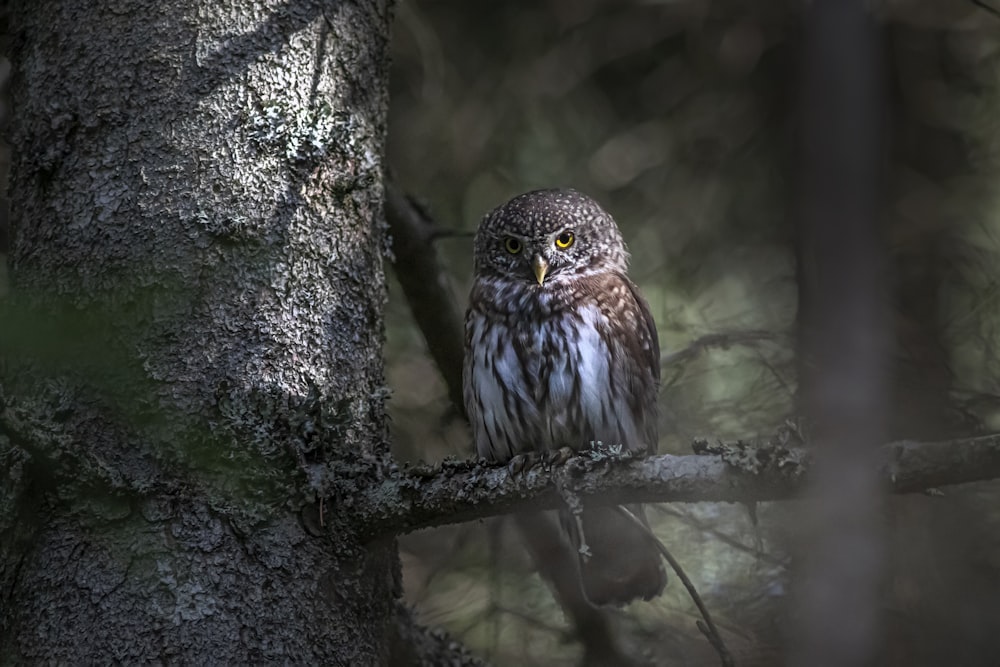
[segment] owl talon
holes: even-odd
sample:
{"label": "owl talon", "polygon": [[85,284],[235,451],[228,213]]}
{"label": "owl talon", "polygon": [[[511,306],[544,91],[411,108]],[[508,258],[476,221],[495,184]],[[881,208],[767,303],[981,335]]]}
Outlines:
{"label": "owl talon", "polygon": [[528,471],[533,465],[531,462],[531,456],[528,454],[519,454],[512,457],[508,463],[507,466],[508,473],[511,478],[515,478]]}
{"label": "owl talon", "polygon": [[575,452],[570,447],[564,446],[556,450],[549,452],[547,462],[548,466],[551,467],[557,466],[565,464],[568,460],[574,456]]}
{"label": "owl talon", "polygon": [[510,459],[506,467],[507,467],[508,475],[512,478],[517,477],[523,470],[525,462],[523,455],[516,455]]}

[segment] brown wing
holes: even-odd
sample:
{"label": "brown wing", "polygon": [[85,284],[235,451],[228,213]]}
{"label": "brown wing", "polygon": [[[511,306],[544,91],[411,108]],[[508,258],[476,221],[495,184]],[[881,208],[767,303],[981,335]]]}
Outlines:
{"label": "brown wing", "polygon": [[[609,344],[618,351],[619,379],[625,379],[614,389],[625,391],[629,408],[643,438],[646,454],[655,453],[658,437],[658,397],[660,373],[660,354],[658,336],[653,318],[647,302],[626,275],[614,272],[608,276],[599,293],[607,296],[598,299],[612,329],[607,333]],[[637,598],[650,599],[660,594],[668,580],[658,551],[651,543],[646,533],[620,516],[616,508],[587,508],[581,518],[584,533],[592,556],[580,562],[582,582],[587,597],[595,604],[622,604]],[[645,516],[641,505],[631,505],[627,508],[645,523]],[[571,540],[580,538],[570,530]],[[641,451],[637,442],[632,448]]]}
{"label": "brown wing", "polygon": [[658,441],[658,401],[660,374],[660,351],[657,330],[648,304],[635,285],[627,277],[623,277],[624,282],[628,286],[634,306],[633,314],[630,320],[634,322],[633,332],[636,340],[631,357],[633,365],[632,391],[636,401],[635,409],[643,413],[646,438],[646,453],[656,453]]}
{"label": "brown wing", "polygon": [[598,277],[600,284],[591,286],[600,308],[607,319],[608,328],[604,335],[609,347],[613,352],[613,391],[623,392],[625,400],[643,443],[627,443],[633,451],[655,452],[658,438],[658,397],[660,373],[660,353],[657,331],[648,305],[634,284],[623,273],[613,272]]}
{"label": "brown wing", "polygon": [[628,287],[637,308],[637,313],[639,336],[643,341],[648,341],[648,348],[644,349],[645,357],[640,353],[641,363],[652,372],[657,391],[660,378],[660,352],[657,329],[648,304],[639,291],[637,286],[626,277],[622,278]]}

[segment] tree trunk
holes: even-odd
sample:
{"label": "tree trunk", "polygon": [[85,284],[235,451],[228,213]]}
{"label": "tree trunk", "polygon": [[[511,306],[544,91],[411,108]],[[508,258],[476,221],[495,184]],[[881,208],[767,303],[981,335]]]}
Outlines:
{"label": "tree trunk", "polygon": [[889,387],[886,369],[889,346],[889,321],[884,295],[887,290],[883,242],[878,229],[884,149],[884,83],[880,30],[864,1],[817,0],[804,11],[799,96],[799,230],[800,380],[802,400],[815,447],[816,467],[807,501],[800,513],[789,665],[873,665],[881,654],[883,617],[879,605],[885,567],[882,482],[875,473],[878,443],[885,442]]}
{"label": "tree trunk", "polygon": [[388,0],[215,3],[206,0],[66,2],[23,0],[12,6],[14,80],[11,277],[14,320],[3,323],[8,366],[3,371],[0,500],[0,663],[146,662],[376,664],[388,662],[399,577],[395,543],[363,544],[338,529],[339,506],[316,506],[316,478],[339,463],[386,454],[382,359],[383,253],[382,164],[386,103]]}
{"label": "tree trunk", "polygon": [[[929,111],[940,98],[961,99],[962,92],[977,85],[976,64],[959,56],[972,40],[956,40],[952,35],[975,36],[950,26],[950,14],[963,8],[932,4],[922,23],[914,12],[901,12],[888,31],[893,61],[893,89],[899,92],[892,110],[897,130],[893,146],[897,167],[893,184],[889,236],[893,238],[895,342],[891,438],[920,440],[961,438],[984,430],[974,411],[962,407],[960,389],[973,381],[967,376],[954,377],[952,358],[960,359],[963,346],[990,349],[988,341],[978,342],[977,323],[996,317],[988,307],[974,310],[962,324],[947,313],[963,297],[977,304],[988,304],[987,291],[973,281],[983,277],[967,244],[972,230],[984,225],[982,215],[955,215],[956,200],[975,208],[976,193],[968,184],[973,178],[988,181],[990,167],[980,162],[976,123],[959,116],[956,109]],[[893,575],[887,604],[892,608],[888,661],[910,667],[948,663],[968,665],[993,665],[1000,650],[996,619],[1000,616],[1000,573],[995,560],[983,556],[996,550],[1000,535],[995,508],[1000,500],[1000,485],[993,483],[957,487],[940,496],[919,495],[891,499]],[[945,87],[938,97],[921,94],[932,81]]]}

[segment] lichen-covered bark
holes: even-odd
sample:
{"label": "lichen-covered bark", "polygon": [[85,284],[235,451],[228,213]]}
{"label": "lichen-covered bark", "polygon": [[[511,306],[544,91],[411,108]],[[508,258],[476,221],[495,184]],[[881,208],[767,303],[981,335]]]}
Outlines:
{"label": "lichen-covered bark", "polygon": [[0,662],[139,662],[377,664],[387,660],[399,566],[392,540],[363,545],[335,529],[342,517],[330,506],[318,537],[304,528],[299,509],[314,499],[310,473],[341,459],[381,457],[386,447],[381,357],[384,247],[381,177],[389,0],[212,2],[207,0],[65,2],[25,0],[13,3],[13,121],[11,300],[3,314],[4,416],[9,432],[0,435],[0,458],[17,464],[16,476],[6,475],[0,557]]}

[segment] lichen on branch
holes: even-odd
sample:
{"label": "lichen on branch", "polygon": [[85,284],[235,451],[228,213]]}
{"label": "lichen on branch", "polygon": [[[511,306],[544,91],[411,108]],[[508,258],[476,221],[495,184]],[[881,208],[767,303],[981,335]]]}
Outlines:
{"label": "lichen on branch", "polygon": [[[721,444],[698,448],[713,453],[682,456],[663,455],[644,458],[586,453],[551,468],[540,465],[514,476],[505,468],[482,461],[447,461],[438,466],[400,469],[360,484],[357,475],[338,476],[332,483],[331,502],[342,504],[359,534],[371,539],[439,525],[457,523],[529,509],[536,510],[562,508],[566,491],[587,504],[607,505],[643,502],[756,502],[795,499],[804,490],[812,459],[807,448],[764,444]],[[1000,434],[974,438],[934,443],[894,442],[872,451],[872,465],[879,469],[887,493],[925,492],[941,486],[1000,478]]]}

